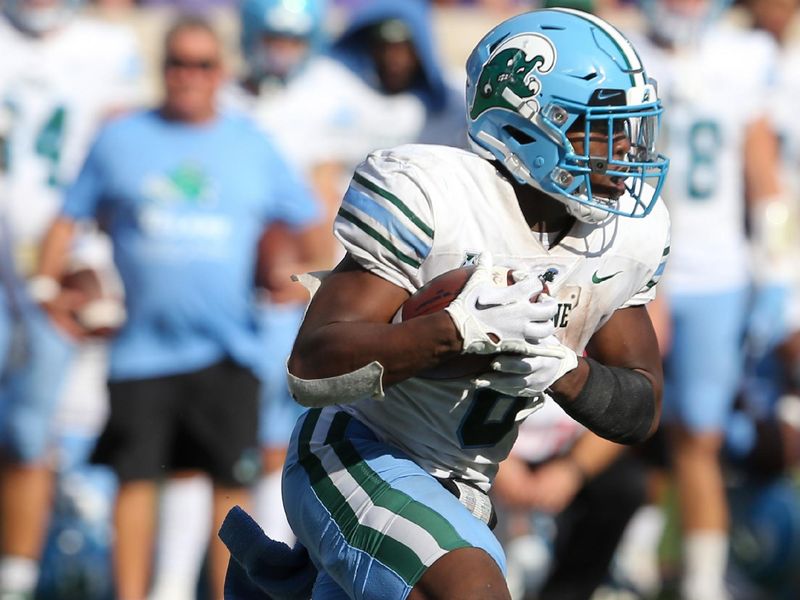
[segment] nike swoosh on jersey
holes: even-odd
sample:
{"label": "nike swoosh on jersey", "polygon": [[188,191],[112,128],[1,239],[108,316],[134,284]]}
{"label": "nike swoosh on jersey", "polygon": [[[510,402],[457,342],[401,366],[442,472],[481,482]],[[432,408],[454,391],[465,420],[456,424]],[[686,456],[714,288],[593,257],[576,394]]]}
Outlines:
{"label": "nike swoosh on jersey", "polygon": [[601,283],[605,281],[614,277],[623,271],[618,271],[614,273],[607,276],[598,276],[597,271],[595,271],[592,276],[592,283],[597,284]]}

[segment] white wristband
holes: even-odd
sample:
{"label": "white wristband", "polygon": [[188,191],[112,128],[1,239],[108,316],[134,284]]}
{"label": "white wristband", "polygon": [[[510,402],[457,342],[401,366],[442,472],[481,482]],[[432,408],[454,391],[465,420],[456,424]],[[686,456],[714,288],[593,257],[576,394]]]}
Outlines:
{"label": "white wristband", "polygon": [[302,379],[295,376],[288,370],[288,362],[286,371],[290,393],[299,404],[308,407],[321,407],[336,404],[348,404],[366,398],[371,398],[375,400],[384,400],[384,393],[382,379],[384,369],[380,362],[373,361],[368,364],[351,372],[331,377],[311,380]]}
{"label": "white wristband", "polygon": [[28,294],[36,303],[46,303],[51,301],[58,296],[61,291],[61,286],[59,282],[52,277],[43,275],[36,275],[28,280],[27,285]]}

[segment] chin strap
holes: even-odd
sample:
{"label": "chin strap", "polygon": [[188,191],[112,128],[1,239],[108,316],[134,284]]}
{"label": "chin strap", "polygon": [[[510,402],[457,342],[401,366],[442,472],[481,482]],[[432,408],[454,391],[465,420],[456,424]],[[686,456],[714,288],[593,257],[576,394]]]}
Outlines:
{"label": "chin strap", "polygon": [[571,215],[582,222],[590,224],[597,224],[601,223],[610,217],[610,213],[605,210],[575,201],[571,201],[567,202],[560,198],[554,196],[564,204]]}

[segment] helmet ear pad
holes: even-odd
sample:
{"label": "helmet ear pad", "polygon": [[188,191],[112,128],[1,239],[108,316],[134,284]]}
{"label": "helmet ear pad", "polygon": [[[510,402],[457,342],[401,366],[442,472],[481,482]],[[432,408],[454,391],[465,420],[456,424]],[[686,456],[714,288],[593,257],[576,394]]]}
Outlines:
{"label": "helmet ear pad", "polygon": [[[497,132],[496,136],[503,144],[511,155],[520,159],[529,176],[517,178],[520,183],[531,184],[532,179],[536,187],[543,189],[548,181],[553,170],[563,158],[566,152],[560,145],[551,143],[543,143],[546,134],[540,128],[516,114],[505,117],[500,123],[492,123],[489,129]],[[486,115],[487,120],[491,120],[491,115]]]}

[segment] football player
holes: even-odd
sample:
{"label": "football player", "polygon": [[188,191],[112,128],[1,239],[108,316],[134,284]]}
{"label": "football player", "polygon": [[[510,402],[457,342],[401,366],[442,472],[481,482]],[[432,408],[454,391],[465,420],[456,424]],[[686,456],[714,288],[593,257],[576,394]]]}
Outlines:
{"label": "football player", "polygon": [[[6,462],[2,484],[0,519],[0,592],[31,594],[36,583],[39,557],[49,509],[51,476],[46,461],[51,420],[62,379],[73,355],[74,340],[55,330],[36,303],[61,297],[64,328],[78,336],[84,334],[80,325],[70,318],[69,295],[59,293],[59,281],[30,278],[37,263],[36,248],[49,222],[59,208],[62,187],[74,177],[97,125],[113,110],[135,100],[140,63],[134,35],[126,29],[74,16],[81,3],[71,0],[9,0],[3,3],[0,25],[0,99],[6,119],[7,166],[2,193],[5,218],[15,258],[14,291],[18,313],[13,360],[8,363],[0,400],[8,407],[1,440]],[[102,372],[102,360],[94,367]]]}
{"label": "football player", "polygon": [[[766,104],[775,67],[775,46],[767,36],[727,27],[720,18],[728,3],[721,0],[651,0],[643,4],[648,28],[646,40],[633,39],[651,73],[659,82],[659,92],[670,115],[665,124],[666,153],[672,158],[670,178],[663,194],[672,215],[674,243],[669,273],[664,282],[667,322],[660,333],[672,339],[666,358],[667,388],[664,410],[684,528],[682,597],[688,600],[716,600],[728,597],[723,582],[728,551],[728,517],[718,456],[726,423],[744,367],[741,339],[744,331],[752,274],[766,274],[775,262],[772,246],[779,238],[767,231],[775,206],[781,204],[781,186],[776,168],[777,142],[767,118]],[[752,269],[744,218],[746,200],[750,201],[750,218],[754,240],[768,252],[758,255]]]}
{"label": "football player", "polygon": [[[284,471],[284,500],[290,524],[304,547],[280,558],[285,570],[270,568],[270,544],[241,511],[233,510],[220,534],[233,552],[228,582],[232,597],[257,598],[256,584],[273,597],[282,596],[268,581],[283,574],[296,594],[313,573],[302,568],[304,551],[319,570],[313,589],[316,598],[508,598],[502,549],[490,530],[492,511],[487,494],[499,462],[510,452],[519,423],[544,402],[558,402],[569,415],[600,435],[623,444],[643,441],[658,425],[662,379],[657,342],[644,305],[652,299],[669,253],[669,215],[658,199],[669,161],[655,150],[661,109],[655,88],[630,42],[604,20],[576,10],[554,9],[524,13],[499,24],[480,41],[467,62],[467,124],[474,152],[443,146],[407,145],[372,153],[356,170],[334,227],[348,255],[322,282],[310,304],[288,364],[290,387],[299,403],[313,407],[297,422]],[[469,263],[478,265],[457,298],[443,310],[397,323],[394,315],[412,293],[437,275]],[[497,354],[489,372],[447,380],[423,379],[417,373],[460,355]],[[506,287],[493,283],[493,265],[513,269],[516,283]],[[542,293],[545,272],[552,278],[548,293]]]}

